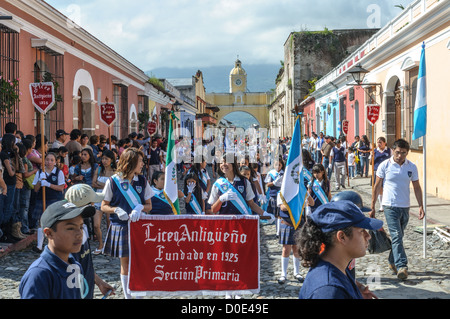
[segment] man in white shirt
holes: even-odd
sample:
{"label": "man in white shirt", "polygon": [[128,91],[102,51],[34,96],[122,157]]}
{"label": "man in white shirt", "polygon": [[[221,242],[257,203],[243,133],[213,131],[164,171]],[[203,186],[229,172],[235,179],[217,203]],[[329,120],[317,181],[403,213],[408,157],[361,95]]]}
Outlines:
{"label": "man in white shirt", "polygon": [[409,143],[402,139],[395,141],[393,148],[393,156],[379,165],[376,174],[377,177],[372,196],[372,203],[370,217],[375,218],[375,205],[382,186],[383,188],[383,195],[382,204],[392,241],[392,249],[389,258],[389,267],[396,273],[398,278],[404,280],[408,277],[407,258],[403,244],[403,235],[409,219],[410,199],[410,181],[412,183],[416,199],[419,205],[419,220],[423,219],[425,215],[423,207],[422,196],[422,190],[419,181],[418,173],[416,165],[406,159],[409,149]]}

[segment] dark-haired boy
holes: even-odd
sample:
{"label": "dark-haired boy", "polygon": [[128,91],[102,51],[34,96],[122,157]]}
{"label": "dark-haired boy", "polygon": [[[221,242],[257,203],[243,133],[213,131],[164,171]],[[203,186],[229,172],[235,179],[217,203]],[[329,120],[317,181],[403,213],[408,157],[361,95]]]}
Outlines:
{"label": "dark-haired boy", "polygon": [[87,218],[92,217],[95,213],[95,207],[91,206],[78,207],[72,203],[63,200],[50,205],[44,212],[41,218],[41,224],[44,233],[48,240],[48,244],[44,249],[40,257],[31,265],[22,278],[19,287],[19,292],[22,299],[80,299],[87,295],[87,286],[85,282],[81,265],[75,260],[71,254],[80,251],[83,240],[83,218]]}

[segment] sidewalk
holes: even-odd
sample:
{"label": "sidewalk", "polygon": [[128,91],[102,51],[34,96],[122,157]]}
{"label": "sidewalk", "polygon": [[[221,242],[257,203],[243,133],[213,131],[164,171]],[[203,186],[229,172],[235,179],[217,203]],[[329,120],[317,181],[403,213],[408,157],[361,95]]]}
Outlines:
{"label": "sidewalk", "polygon": [[[450,226],[450,200],[446,200],[438,198],[427,193],[427,205],[426,209],[427,221],[427,225],[434,224],[438,224],[448,226]],[[371,198],[372,191],[372,187],[370,184],[370,175],[368,178],[364,178],[358,177],[354,179],[350,179],[350,187],[356,191],[364,194],[366,198]],[[411,206],[410,213],[418,217],[418,204],[411,184],[410,199]],[[366,200],[364,203],[364,205],[370,208],[371,203]],[[423,190],[423,185],[421,180],[422,192]],[[347,186],[347,181],[345,185]]]}

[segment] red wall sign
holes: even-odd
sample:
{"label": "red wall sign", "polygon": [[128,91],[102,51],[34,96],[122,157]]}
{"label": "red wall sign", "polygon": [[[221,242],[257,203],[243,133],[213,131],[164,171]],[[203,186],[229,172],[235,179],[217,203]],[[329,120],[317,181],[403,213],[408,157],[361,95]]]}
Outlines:
{"label": "red wall sign", "polygon": [[129,287],[131,295],[146,295],[150,296],[173,295],[199,295],[209,291],[221,294],[226,292],[251,293],[259,293],[259,220],[257,216],[207,215],[146,215],[141,217],[139,221],[129,223],[129,244],[130,248],[129,275]]}
{"label": "red wall sign", "polygon": [[157,126],[155,122],[151,121],[149,121],[147,127],[147,128],[149,135],[154,135],[152,134],[156,133],[156,130]]}
{"label": "red wall sign", "polygon": [[348,134],[349,122],[348,120],[343,120],[341,124],[342,130],[342,132],[346,135]]}
{"label": "red wall sign", "polygon": [[36,83],[30,83],[29,87],[30,89],[30,94],[32,99],[32,103],[35,107],[41,114],[45,114],[51,109],[55,102],[54,87],[52,82],[40,82]]}
{"label": "red wall sign", "polygon": [[379,118],[380,112],[380,105],[375,104],[373,105],[367,105],[367,118],[369,122],[373,125],[376,123]]}
{"label": "red wall sign", "polygon": [[108,127],[109,126],[115,122],[116,118],[116,109],[114,104],[110,103],[104,103],[100,105],[100,117],[101,121],[105,123]]}

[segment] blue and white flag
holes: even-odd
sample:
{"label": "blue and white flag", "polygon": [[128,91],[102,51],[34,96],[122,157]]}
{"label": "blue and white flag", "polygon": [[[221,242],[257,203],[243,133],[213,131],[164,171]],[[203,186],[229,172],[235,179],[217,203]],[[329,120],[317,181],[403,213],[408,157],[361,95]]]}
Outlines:
{"label": "blue and white flag", "polygon": [[425,43],[423,43],[422,48],[417,85],[417,90],[415,103],[414,114],[414,128],[412,138],[413,140],[417,139],[426,135],[427,119],[427,110],[426,87],[426,73],[425,50]]}
{"label": "blue and white flag", "polygon": [[280,197],[284,205],[287,206],[291,221],[295,229],[299,226],[305,207],[305,200],[307,196],[307,190],[305,186],[301,144],[301,130],[300,123],[301,119],[299,115],[296,121],[290,149],[286,165],[285,172],[280,191]]}

